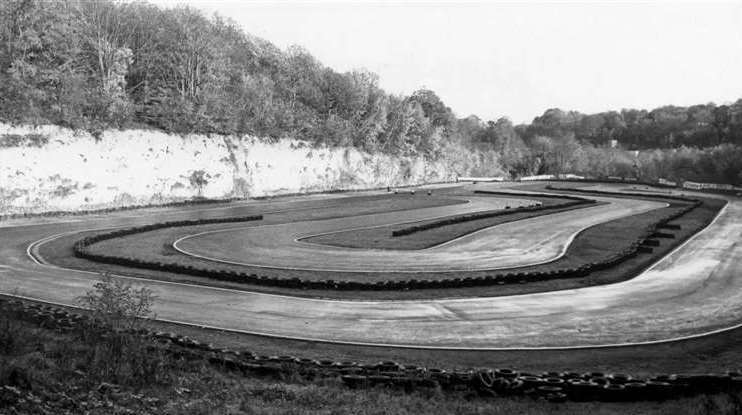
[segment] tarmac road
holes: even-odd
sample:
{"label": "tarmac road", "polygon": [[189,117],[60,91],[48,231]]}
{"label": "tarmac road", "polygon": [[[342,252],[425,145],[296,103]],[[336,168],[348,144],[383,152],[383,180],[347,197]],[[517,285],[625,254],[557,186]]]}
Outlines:
{"label": "tarmac road", "polygon": [[476,211],[502,209],[504,205],[528,205],[530,201],[471,196],[469,204],[430,208],[408,211],[262,226],[241,226],[230,229],[200,233],[179,239],[172,245],[182,253],[214,261],[253,266],[328,271],[373,272],[440,272],[486,270],[518,267],[552,261],[563,255],[575,235],[585,228],[607,221],[667,206],[668,204],[650,201],[589,196],[605,204],[530,218],[483,229],[437,246],[421,250],[366,250],[308,243],[301,239],[323,234],[379,226]]}
{"label": "tarmac road", "polygon": [[[701,334],[737,325],[742,319],[742,280],[738,276],[742,263],[742,200],[733,197],[712,224],[638,277],[621,283],[572,290],[493,298],[447,299],[416,301],[342,301],[289,297],[156,281],[131,280],[138,284],[146,284],[159,296],[154,310],[160,319],[275,336],[342,342],[387,345],[473,349],[588,346],[664,340]],[[76,229],[112,226],[134,220],[121,214],[106,218],[91,218],[71,223],[55,223],[0,228],[0,292],[69,305],[95,283],[95,276],[85,272],[61,269],[34,263],[24,252],[29,243],[53,234]]]}

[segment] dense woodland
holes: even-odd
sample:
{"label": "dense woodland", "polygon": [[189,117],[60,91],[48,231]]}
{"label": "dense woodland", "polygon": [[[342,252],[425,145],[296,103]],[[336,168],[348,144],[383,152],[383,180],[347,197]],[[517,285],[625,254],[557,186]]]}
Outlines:
{"label": "dense woodland", "polygon": [[340,74],[317,60],[298,45],[284,50],[242,31],[236,24],[220,16],[211,17],[189,7],[163,9],[145,2],[123,3],[106,0],[4,0],[0,2],[0,121],[30,124],[52,123],[98,134],[108,128],[155,128],[178,134],[192,133],[250,135],[275,139],[287,137],[302,139],[318,145],[347,146],[403,156],[419,154],[438,159],[454,149],[465,149],[499,165],[500,170],[512,176],[569,172],[599,176],[612,175],[651,178],[688,179],[742,183],[742,99],[730,105],[701,104],[689,107],[666,106],[648,111],[631,109],[594,114],[550,109],[527,125],[513,125],[506,117],[486,122],[474,116],[459,119],[432,90],[421,89],[408,96],[390,95],[379,87],[377,75],[360,69]]}

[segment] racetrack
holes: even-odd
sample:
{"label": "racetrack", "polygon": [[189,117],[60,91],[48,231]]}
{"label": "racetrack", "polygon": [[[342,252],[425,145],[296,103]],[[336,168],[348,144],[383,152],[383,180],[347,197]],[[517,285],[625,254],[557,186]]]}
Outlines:
{"label": "racetrack", "polygon": [[322,234],[394,224],[443,216],[501,208],[503,203],[510,205],[527,205],[530,201],[507,199],[501,202],[491,197],[472,197],[468,205],[457,205],[408,211],[264,226],[236,227],[231,229],[205,232],[178,239],[173,245],[179,252],[205,259],[236,264],[276,268],[329,271],[396,272],[443,272],[504,269],[553,261],[563,254],[573,238],[579,231],[596,224],[666,206],[668,204],[650,201],[601,197],[593,198],[606,204],[551,215],[539,216],[484,229],[427,249],[417,250],[364,250],[309,243],[303,240]]}
{"label": "racetrack", "polygon": [[[165,282],[132,280],[150,286],[158,297],[155,308],[158,318],[174,321],[277,336],[341,342],[451,348],[571,347],[661,340],[704,333],[738,324],[742,316],[742,282],[737,277],[742,261],[742,201],[731,199],[711,225],[638,277],[621,283],[572,290],[504,297],[405,301],[343,301],[290,297]],[[76,298],[90,288],[96,279],[89,273],[37,264],[25,255],[29,243],[51,235],[91,228],[105,228],[152,220],[152,216],[137,218],[121,215],[0,228],[0,292],[64,304],[74,304]],[[591,222],[567,221],[550,214],[546,218],[552,225],[551,235],[560,234],[561,243],[545,244],[550,247],[563,245],[568,232],[561,229],[561,222],[572,232]],[[452,248],[469,243],[475,249],[479,238],[499,236],[487,229],[449,244]],[[619,205],[611,203],[598,212],[579,209],[580,214],[566,217],[605,215],[599,221],[618,213]],[[164,218],[203,214],[198,207],[185,210],[157,212],[155,216]],[[292,238],[308,233],[302,228],[291,229],[290,237],[275,238],[274,243],[301,245]],[[329,221],[327,230],[342,228],[349,223]],[[359,225],[354,217],[350,223]],[[414,215],[414,210],[403,213]],[[527,243],[518,248],[527,249]]]}

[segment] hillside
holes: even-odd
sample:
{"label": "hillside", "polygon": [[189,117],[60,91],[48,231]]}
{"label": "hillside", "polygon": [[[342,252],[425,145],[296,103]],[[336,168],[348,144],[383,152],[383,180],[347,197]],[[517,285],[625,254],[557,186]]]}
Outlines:
{"label": "hillside", "polygon": [[363,69],[340,73],[325,65],[300,46],[292,46],[284,51],[223,16],[207,16],[199,10],[183,6],[165,10],[146,2],[59,0],[37,1],[9,0],[0,3],[0,120],[16,124],[55,124],[99,134],[108,129],[146,126],[177,134],[215,134],[280,138],[298,138],[315,144],[356,147],[365,151],[400,155],[421,154],[435,159],[444,150],[445,144],[457,143],[470,147],[487,147],[515,160],[507,168],[514,174],[539,174],[552,167],[535,164],[532,159],[539,157],[540,136],[556,140],[572,137],[589,146],[609,146],[614,140],[627,151],[688,146],[701,148],[726,144],[742,145],[742,100],[726,105],[707,103],[686,107],[668,106],[652,109],[619,109],[591,115],[551,108],[528,124],[512,126],[506,118],[487,120],[472,116],[461,118],[432,90],[420,89],[407,96],[392,95],[379,87],[378,75]]}
{"label": "hillside", "polygon": [[[160,203],[197,196],[240,197],[337,189],[363,188],[446,180],[458,175],[501,175],[509,177],[571,173],[593,177],[632,177],[645,180],[687,180],[742,184],[742,99],[730,105],[705,104],[686,107],[667,106],[647,111],[628,109],[590,114],[550,109],[527,125],[515,125],[505,117],[487,121],[474,116],[459,118],[433,90],[420,89],[407,96],[392,95],[378,87],[378,75],[362,69],[341,73],[327,67],[298,45],[284,50],[246,32],[233,21],[186,7],[163,9],[145,2],[61,0],[37,1],[8,0],[0,4],[0,214]],[[188,179],[200,171],[207,183],[200,189]]]}

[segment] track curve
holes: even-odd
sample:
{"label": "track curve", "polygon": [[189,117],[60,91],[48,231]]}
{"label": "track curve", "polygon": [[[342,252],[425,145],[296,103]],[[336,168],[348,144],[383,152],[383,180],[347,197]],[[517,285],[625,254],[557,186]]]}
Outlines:
{"label": "track curve", "polygon": [[[159,319],[275,336],[350,343],[445,348],[480,349],[566,347],[584,347],[667,340],[680,337],[701,335],[737,325],[742,321],[742,279],[738,278],[742,257],[742,201],[729,198],[729,203],[709,226],[636,278],[616,284],[563,291],[504,297],[407,301],[345,301],[299,298],[148,280],[131,280],[149,286],[159,298],[155,308]],[[112,227],[138,220],[125,214],[112,217],[83,219],[78,221],[3,227],[0,231],[0,292],[62,304],[74,304],[76,298],[90,288],[96,279],[89,273],[35,263],[26,256],[26,249],[31,242],[59,233],[94,227]],[[179,212],[161,213],[166,218]]]}
{"label": "track curve", "polygon": [[[308,243],[303,240],[314,236],[357,229],[385,226],[417,220],[436,218],[445,210],[448,215],[502,208],[503,201],[490,197],[471,197],[469,204],[352,217],[247,227],[240,226],[229,229],[203,232],[183,237],[173,243],[174,248],[184,254],[207,260],[248,266],[321,271],[377,272],[444,272],[504,269],[550,262],[562,256],[577,233],[593,225],[667,206],[667,204],[652,201],[590,196],[604,204],[575,210],[534,217],[483,229],[430,248],[419,250],[366,250]],[[506,204],[528,205],[531,201],[507,199]]]}

